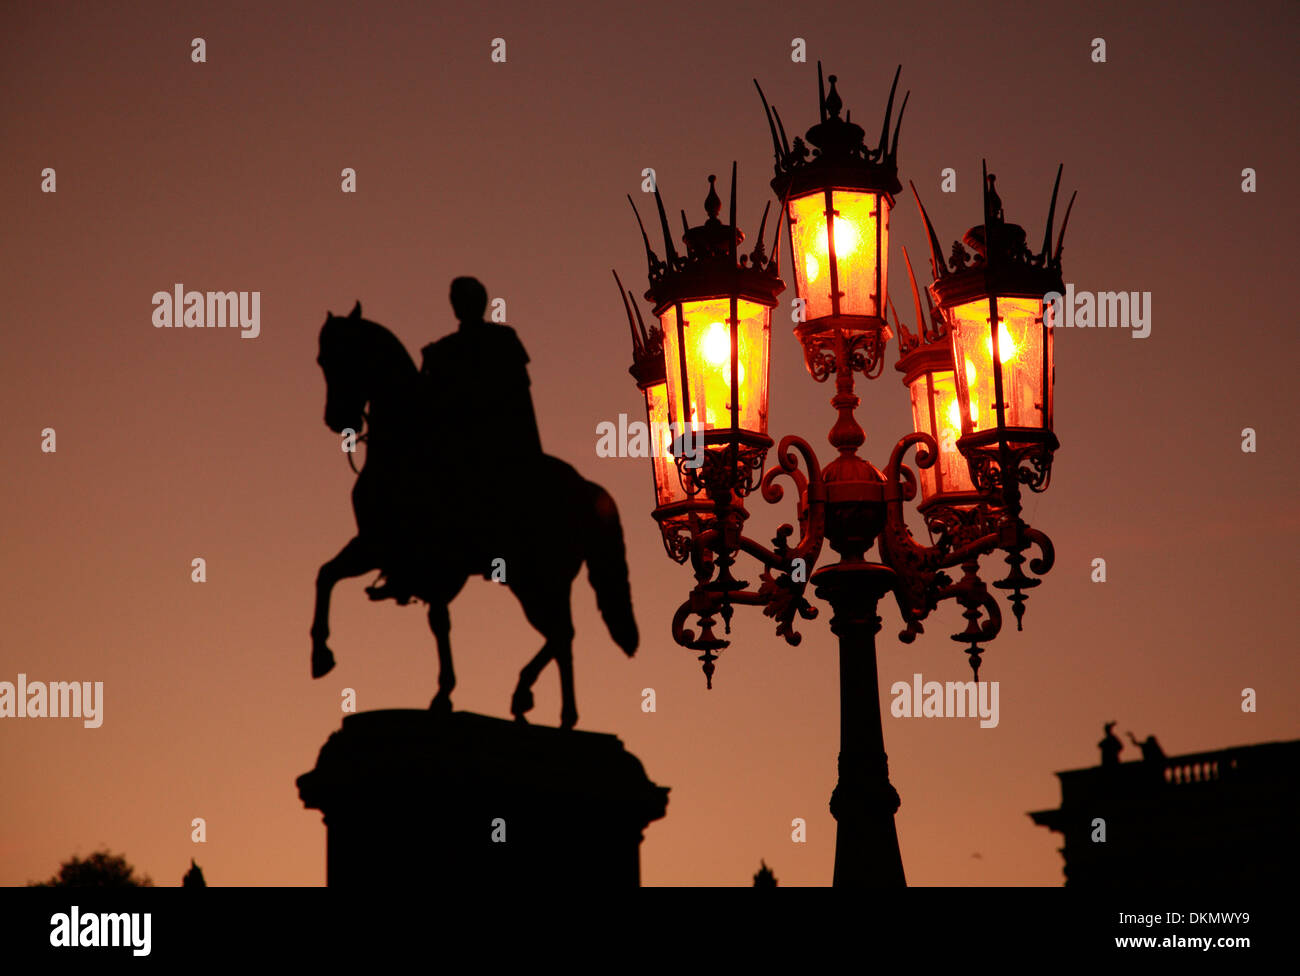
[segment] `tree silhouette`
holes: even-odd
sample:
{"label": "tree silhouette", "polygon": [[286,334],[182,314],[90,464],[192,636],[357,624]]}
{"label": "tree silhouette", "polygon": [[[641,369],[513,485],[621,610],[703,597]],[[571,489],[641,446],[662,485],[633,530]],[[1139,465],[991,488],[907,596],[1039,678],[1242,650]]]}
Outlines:
{"label": "tree silhouette", "polygon": [[754,875],[754,887],[777,887],[778,884],[774,874],[764,861],[761,861],[760,871]]}
{"label": "tree silhouette", "polygon": [[28,886],[47,887],[150,887],[154,884],[147,875],[142,878],[135,876],[134,869],[122,855],[117,855],[105,850],[94,852],[84,859],[75,855],[61,865],[58,874],[43,882],[32,882]]}

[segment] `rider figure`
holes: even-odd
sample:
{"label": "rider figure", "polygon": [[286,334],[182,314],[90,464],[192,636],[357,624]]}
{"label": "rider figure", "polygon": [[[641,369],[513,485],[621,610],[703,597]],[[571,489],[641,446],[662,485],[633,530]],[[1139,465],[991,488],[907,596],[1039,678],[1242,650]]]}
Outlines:
{"label": "rider figure", "polygon": [[508,504],[520,474],[528,472],[543,453],[526,370],[529,358],[513,327],[484,320],[488,298],[485,287],[474,277],[458,277],[451,282],[450,299],[459,329],[423,347],[422,373],[434,391],[434,401],[445,415],[435,419],[434,428],[448,433],[441,446],[455,455],[435,459],[442,470],[460,472],[458,502],[467,517],[460,524],[472,527],[463,541],[474,572],[486,572],[489,560],[500,553],[492,529],[502,521],[494,508]]}
{"label": "rider figure", "polygon": [[[445,500],[451,515],[436,531],[441,542],[474,573],[489,574],[493,558],[502,554],[502,540],[497,535],[501,507],[510,504],[510,495],[543,454],[529,387],[528,356],[513,327],[484,321],[488,295],[482,283],[471,277],[458,277],[451,283],[450,300],[459,323],[458,330],[424,347],[421,377],[429,386],[428,406],[433,412],[425,428],[438,434],[426,447],[425,473]],[[390,555],[382,584],[367,588],[372,600],[392,598],[405,605],[414,593],[416,568],[399,555]],[[411,535],[421,549],[430,542],[416,527]]]}
{"label": "rider figure", "polygon": [[457,331],[423,347],[422,373],[438,387],[442,398],[455,412],[464,442],[460,448],[479,458],[487,458],[497,446],[514,457],[521,456],[529,460],[542,453],[537,424],[529,390],[530,382],[526,368],[529,358],[513,327],[483,320],[487,305],[487,291],[477,279],[461,276],[451,283],[450,300],[459,323]]}

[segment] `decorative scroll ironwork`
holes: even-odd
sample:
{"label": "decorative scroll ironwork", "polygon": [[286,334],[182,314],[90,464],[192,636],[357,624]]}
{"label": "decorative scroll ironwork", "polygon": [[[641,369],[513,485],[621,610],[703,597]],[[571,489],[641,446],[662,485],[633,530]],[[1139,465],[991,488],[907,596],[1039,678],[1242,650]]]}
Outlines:
{"label": "decorative scroll ironwork", "polygon": [[742,444],[729,444],[724,446],[703,448],[694,452],[684,452],[674,458],[683,489],[689,495],[701,493],[710,498],[727,497],[733,493],[743,497],[757,489],[768,447]]}
{"label": "decorative scroll ironwork", "polygon": [[[998,452],[986,451],[968,455],[969,469],[972,481],[979,492],[1002,497],[1009,492],[1019,493],[1017,486],[1022,485],[1035,493],[1043,493],[1049,485],[1054,452],[1048,444],[1036,443],[1016,446],[1002,445]],[[1014,478],[1008,480],[1006,472],[1014,472]]]}
{"label": "decorative scroll ironwork", "polygon": [[885,348],[890,337],[888,330],[872,329],[860,332],[833,331],[800,337],[806,366],[814,381],[824,382],[844,367],[869,379],[876,379],[883,370]]}
{"label": "decorative scroll ironwork", "polygon": [[[737,605],[757,605],[777,623],[776,633],[794,647],[803,639],[794,627],[797,618],[813,620],[818,612],[804,595],[826,538],[827,507],[836,505],[836,519],[884,524],[876,538],[882,564],[897,575],[894,592],[905,626],[899,637],[908,644],[924,631],[923,621],[947,599],[961,606],[967,627],[951,637],[964,646],[977,681],[984,647],[1000,633],[1002,621],[1000,606],[979,575],[979,558],[999,550],[1007,551],[1008,577],[991,585],[1007,591],[1019,625],[1028,590],[1040,582],[1022,571],[1025,550],[1036,545],[1041,555],[1028,561],[1031,572],[1040,576],[1050,570],[1055,556],[1050,542],[1043,533],[1026,525],[1018,515],[988,498],[961,505],[932,504],[923,514],[935,541],[928,545],[918,542],[905,522],[904,505],[918,495],[917,475],[902,460],[915,447],[917,466],[924,470],[937,462],[940,447],[929,433],[912,433],[899,440],[884,472],[883,501],[828,502],[828,482],[809,443],[789,435],[778,444],[774,466],[765,471],[758,485],[762,499],[774,505],[786,497],[778,478],[789,478],[795,488],[798,539],[792,545],[796,524],[780,525],[769,549],[741,533],[748,514],[739,503],[740,467],[734,463],[718,463],[710,480],[716,510],[709,520],[695,519],[682,525],[673,551],[690,553],[698,583],[673,616],[672,633],[678,644],[699,652],[709,687]],[[729,571],[742,551],[763,565],[756,590],[733,578]],[[698,630],[686,625],[694,615]],[[960,566],[958,578],[946,571]],[[734,495],[725,492],[728,476]],[[874,513],[883,506],[883,520]]]}

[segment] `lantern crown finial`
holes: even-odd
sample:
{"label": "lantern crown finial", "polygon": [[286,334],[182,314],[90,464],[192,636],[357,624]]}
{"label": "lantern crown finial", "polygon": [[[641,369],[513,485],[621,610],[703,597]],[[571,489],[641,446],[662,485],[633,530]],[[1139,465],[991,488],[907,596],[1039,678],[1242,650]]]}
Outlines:
{"label": "lantern crown finial", "polygon": [[[831,74],[828,78],[830,85],[830,90],[829,95],[825,96],[823,100],[824,110],[824,116],[828,116],[837,119],[843,106],[842,100],[836,90],[837,76]],[[819,70],[820,72],[821,66],[819,61]]]}
{"label": "lantern crown finial", "polygon": [[709,184],[709,192],[704,204],[708,218],[710,222],[716,222],[721,209],[721,201],[716,192],[716,175],[711,174],[708,178]]}
{"label": "lantern crown finial", "polygon": [[1005,262],[1032,261],[1032,256],[1026,247],[1026,231],[1019,225],[1006,222],[1001,198],[996,189],[996,176],[988,173],[985,165],[983,173],[983,183],[984,223],[968,230],[963,237],[963,243],[977,254],[977,263],[982,262],[989,265],[998,265]]}
{"label": "lantern crown finial", "polygon": [[[704,223],[696,227],[687,227],[683,235],[683,241],[687,248],[686,262],[697,263],[702,261],[726,259],[735,264],[735,249],[744,239],[744,235],[735,224],[734,211],[728,223],[724,224],[719,218],[722,202],[716,191],[716,174],[708,176],[709,192],[704,203],[707,218]],[[732,196],[734,209],[734,165]]]}

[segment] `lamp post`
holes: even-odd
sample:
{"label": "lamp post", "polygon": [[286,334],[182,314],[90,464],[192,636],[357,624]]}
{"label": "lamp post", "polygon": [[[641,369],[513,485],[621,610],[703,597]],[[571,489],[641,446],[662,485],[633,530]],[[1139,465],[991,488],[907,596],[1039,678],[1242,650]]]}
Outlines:
{"label": "lamp post", "polygon": [[[730,221],[719,222],[720,203],[711,178],[705,225],[684,230],[685,255],[677,253],[658,189],[654,191],[667,256],[660,261],[641,225],[649,269],[648,299],[659,317],[667,419],[680,433],[668,440],[680,484],[664,486],[669,468],[655,459],[656,516],[671,556],[692,566],[696,583],[672,619],[674,639],[699,654],[709,687],[737,605],[760,605],[790,645],[801,642],[793,621],[818,616],[804,594],[808,585],[831,607],[831,629],[839,641],[841,749],[830,810],[838,822],[834,882],[838,886],[903,887],[905,883],[894,818],[900,800],[889,780],[880,710],[875,645],[880,597],[893,592],[906,625],[899,639],[913,641],[928,614],[947,598],[962,606],[968,627],[952,639],[965,644],[977,680],[982,649],[1000,630],[1000,609],[979,576],[979,558],[1003,549],[1011,571],[993,586],[1008,589],[1019,621],[1027,589],[1039,583],[1020,568],[1031,545],[1040,550],[1029,571],[1043,575],[1053,562],[1050,540],[1021,519],[1020,486],[1043,491],[1057,442],[1051,428],[1051,323],[1043,314],[1043,294],[1060,289],[1060,252],[1029,255],[1021,228],[1005,223],[990,178],[985,182],[985,222],[965,235],[976,256],[943,264],[933,227],[917,199],[929,235],[935,282],[926,289],[928,316],[907,260],[917,318],[916,336],[895,318],[916,430],[897,441],[883,472],[857,454],[866,437],[855,416],[854,374],[878,377],[892,333],[886,321],[889,217],[898,191],[897,146],[906,96],[890,138],[896,72],[877,147],[867,146],[863,130],[844,117],[834,75],[828,93],[818,65],[820,118],[804,138],[788,142],[781,118],[760,90],[776,157],[774,186],[789,230],[798,310],[794,331],[811,376],[820,383],[835,377],[835,420],[827,438],[838,454],[823,469],[807,440],[787,435],[776,447],[775,465],[757,477],[772,443],[767,433],[769,315],[785,285],[779,278],[780,219],[770,258],[760,238],[751,255],[740,255],[733,164]],[[756,491],[770,504],[783,500],[783,477],[796,488],[798,539],[792,524],[780,526],[770,548],[744,535],[747,497]],[[653,418],[653,341],[629,293],[624,301],[633,335],[634,372]],[[928,546],[912,538],[902,507],[917,496],[917,477],[902,459],[914,446],[921,475],[921,513],[933,538]],[[732,573],[742,552],[762,565],[755,587]],[[840,558],[814,570],[824,542]],[[959,566],[964,573],[956,582],[943,570]],[[865,558],[876,544],[880,561]]]}

